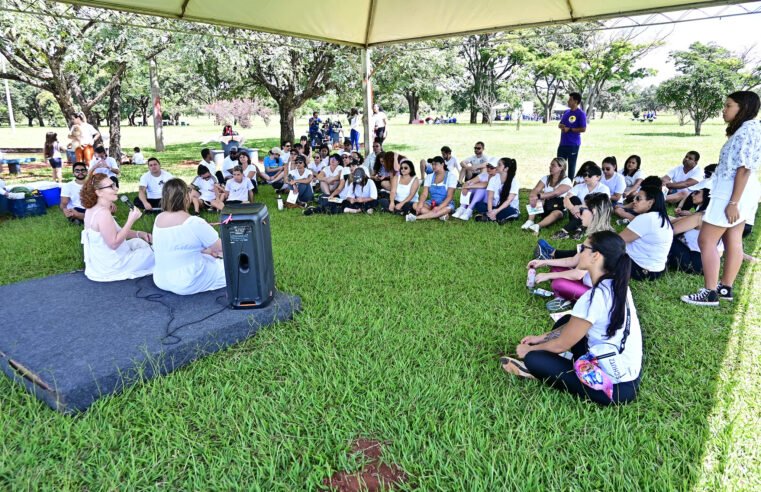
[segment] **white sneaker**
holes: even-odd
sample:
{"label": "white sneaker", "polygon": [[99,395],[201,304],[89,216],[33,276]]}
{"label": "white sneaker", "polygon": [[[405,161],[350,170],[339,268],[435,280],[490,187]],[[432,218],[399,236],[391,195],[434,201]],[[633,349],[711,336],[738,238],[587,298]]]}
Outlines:
{"label": "white sneaker", "polygon": [[540,226],[537,224],[532,224],[529,228],[528,226],[528,230],[532,231],[535,235],[538,235],[540,231]]}
{"label": "white sneaker", "polygon": [[464,206],[461,205],[461,206],[457,208],[457,209],[452,215],[453,218],[461,218],[461,214],[466,210]]}
{"label": "white sneaker", "polygon": [[442,221],[447,221],[449,217],[449,214],[446,214],[441,216],[438,218]]}
{"label": "white sneaker", "polygon": [[472,209],[466,209],[458,218],[464,221],[467,221],[472,217],[473,211]]}
{"label": "white sneaker", "polygon": [[412,213],[410,213],[406,215],[406,221],[408,222],[412,222],[416,221],[416,215]]}
{"label": "white sneaker", "polygon": [[521,227],[522,230],[527,230],[532,226],[534,225],[534,221],[533,221],[529,219],[529,220],[526,221]]}

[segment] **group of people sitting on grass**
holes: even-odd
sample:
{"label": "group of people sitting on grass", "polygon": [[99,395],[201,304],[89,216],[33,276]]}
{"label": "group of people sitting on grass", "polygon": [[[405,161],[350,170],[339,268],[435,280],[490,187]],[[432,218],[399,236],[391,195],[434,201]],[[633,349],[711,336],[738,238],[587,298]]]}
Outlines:
{"label": "group of people sitting on grass", "polygon": [[[554,299],[547,304],[549,310],[559,312],[571,309],[548,334],[526,336],[516,348],[517,358],[503,357],[502,369],[518,376],[536,378],[603,404],[629,402],[635,397],[640,378],[643,338],[629,289],[629,280],[655,281],[670,267],[704,275],[705,288],[681,298],[691,305],[714,306],[733,299],[733,285],[743,260],[742,237],[750,231],[761,193],[756,172],[761,162],[761,122],[755,120],[761,106],[755,92],[737,92],[727,97],[724,108],[728,139],[721,151],[718,164],[699,168],[699,153],[690,150],[681,164],[662,177],[644,175],[638,155],[629,156],[620,172],[615,157],[604,157],[601,167],[591,160],[582,165],[577,176],[566,176],[567,162],[561,158],[552,158],[548,171],[529,192],[526,220],[520,228],[538,234],[553,222],[566,221],[552,238],[581,240],[575,248],[561,249],[540,238],[533,259],[526,265],[537,283],[551,282]],[[305,143],[270,150],[261,173],[245,153],[234,155],[217,170],[205,148],[191,187],[162,170],[157,158],[148,159],[149,171],[141,178],[139,194],[123,228],[117,225],[111,214],[119,187],[108,173],[74,164],[75,178],[61,205],[67,215],[84,221],[85,274],[98,282],[153,274],[157,287],[184,295],[225,286],[219,235],[205,220],[189,215],[206,207],[220,211],[229,202],[252,202],[258,185],[268,184],[289,195],[290,206],[304,208],[304,213],[372,213],[377,209],[404,215],[408,221],[454,217],[465,221],[475,215],[479,220],[503,224],[520,217],[517,162],[511,158],[491,159],[484,154],[485,144],[476,142],[473,156],[458,163],[447,146],[440,155],[420,162],[421,180],[413,161],[396,152],[384,152],[379,140],[366,159],[348,147],[332,154],[324,147],[314,154],[304,153]],[[131,230],[142,211],[161,208],[151,234]],[[725,255],[723,276],[719,282],[720,256]],[[672,216],[668,214],[667,203],[675,205]],[[612,229],[615,216],[621,231]],[[80,202],[73,199],[79,186]],[[459,187],[459,206],[454,205]],[[287,152],[288,162],[279,156]]]}

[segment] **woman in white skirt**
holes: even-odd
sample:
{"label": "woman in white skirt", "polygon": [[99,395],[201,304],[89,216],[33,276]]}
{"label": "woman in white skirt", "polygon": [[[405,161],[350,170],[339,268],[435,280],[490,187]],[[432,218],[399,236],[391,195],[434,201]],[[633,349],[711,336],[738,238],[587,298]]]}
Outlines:
{"label": "woman in white skirt", "polygon": [[[743,260],[742,234],[745,222],[756,209],[759,196],[758,168],[761,164],[761,122],[756,120],[761,104],[758,94],[748,91],[739,91],[729,95],[724,103],[723,118],[728,124],[726,132],[729,138],[722,148],[711,194],[711,201],[706,210],[698,239],[704,271],[705,285],[695,294],[682,296],[682,301],[693,305],[718,306],[720,300],[733,301],[732,287]],[[718,248],[719,239],[723,242],[725,249],[724,271],[719,283],[720,259]]]}
{"label": "woman in white skirt", "polygon": [[188,214],[186,210],[190,205],[189,189],[185,182],[176,178],[165,182],[162,193],[162,213],[158,215],[154,224],[153,234],[155,257],[154,282],[158,288],[180,295],[188,295],[222,288],[226,285],[221,242],[215,229],[202,218]]}

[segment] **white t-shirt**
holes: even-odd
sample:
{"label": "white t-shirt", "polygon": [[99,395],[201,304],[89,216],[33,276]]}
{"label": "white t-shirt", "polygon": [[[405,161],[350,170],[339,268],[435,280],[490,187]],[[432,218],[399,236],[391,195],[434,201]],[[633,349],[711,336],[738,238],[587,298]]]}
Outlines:
{"label": "white t-shirt", "polygon": [[169,180],[173,178],[172,174],[162,169],[160,175],[157,177],[150,172],[144,173],[139,180],[139,186],[146,188],[146,197],[149,199],[160,199],[162,195],[163,185]]}
{"label": "white t-shirt", "polygon": [[[625,191],[626,187],[626,181],[622,175],[616,172],[610,179],[606,179],[604,173],[600,182],[607,186],[610,192],[610,196],[617,194],[621,194]],[[623,197],[618,200],[618,203],[622,203]]]}
{"label": "white t-shirt", "polygon": [[324,160],[321,160],[320,164],[316,164],[312,161],[307,167],[312,173],[312,174],[316,176],[318,174],[324,169],[327,167],[324,162]]}
{"label": "white t-shirt", "polygon": [[141,165],[146,163],[145,159],[142,153],[140,152],[136,152],[132,157],[132,163],[137,165]]}
{"label": "white t-shirt", "polygon": [[[494,192],[493,201],[493,207],[499,206],[499,202],[500,194],[504,185],[501,181],[499,174],[498,174],[489,179],[486,190]],[[509,206],[519,210],[519,182],[517,176],[514,176],[508,194],[515,194],[515,196],[509,205]]]}
{"label": "white t-shirt", "polygon": [[445,161],[448,170],[451,171],[459,173],[461,171],[461,167],[458,161],[454,155],[452,155],[449,159]]}
{"label": "white t-shirt", "polygon": [[374,200],[377,199],[377,189],[374,181],[369,179],[368,179],[366,184],[363,188],[359,183],[355,184],[347,185],[349,189],[348,194],[348,198],[370,198]]}
{"label": "white t-shirt", "polygon": [[289,177],[290,177],[295,180],[302,180],[310,176],[312,176],[312,172],[309,168],[305,168],[303,174],[299,174],[298,170],[294,169],[289,172]]}
{"label": "white t-shirt", "polygon": [[322,169],[322,172],[326,178],[330,178],[334,177],[339,176],[339,177],[344,175],[344,167],[339,165],[335,167],[335,170],[331,170],[330,166],[327,166]]}
{"label": "white t-shirt", "polygon": [[217,182],[216,178],[212,175],[210,179],[206,180],[198,176],[193,180],[192,184],[196,186],[199,190],[200,196],[201,194],[201,199],[207,202],[210,202],[216,198],[216,195],[214,191],[214,186]]}
{"label": "white t-shirt", "polygon": [[[115,159],[109,156],[108,156],[104,159],[103,159],[110,168],[107,173],[109,177],[113,177],[117,175],[111,171],[113,169],[119,170],[119,166]],[[95,156],[90,162],[88,171],[92,171],[95,166],[101,159]]]}
{"label": "white t-shirt", "polygon": [[671,170],[666,174],[671,180],[672,183],[676,183],[685,181],[689,179],[694,179],[698,181],[702,180],[703,174],[701,167],[697,165],[692,169],[688,172],[685,173],[683,165],[679,165]]}
{"label": "white t-shirt", "polygon": [[386,114],[382,111],[378,111],[380,112],[374,114],[373,117],[373,123],[375,128],[384,128],[386,125],[387,118]]}
{"label": "white t-shirt", "polygon": [[79,125],[81,136],[79,137],[79,141],[82,146],[88,145],[92,146],[94,143],[94,139],[93,135],[97,133],[97,131],[91,124],[84,122]]}
{"label": "white t-shirt", "polygon": [[80,192],[81,194],[82,185],[78,184],[73,180],[62,185],[61,190],[61,197],[65,197],[70,198],[66,208],[68,209],[79,208],[83,208],[81,201]]}
{"label": "white t-shirt", "polygon": [[651,272],[659,272],[665,269],[667,258],[673,239],[673,231],[668,220],[662,225],[662,220],[656,211],[637,215],[626,227],[640,237],[626,245],[627,252],[633,261],[643,268]]}
{"label": "white t-shirt", "polygon": [[354,130],[359,132],[361,127],[361,119],[359,115],[356,115],[350,118],[350,130]]}
{"label": "white t-shirt", "polygon": [[642,179],[642,174],[641,170],[637,170],[634,174],[634,175],[629,176],[625,176],[620,172],[619,172],[623,177],[625,181],[626,185],[627,188],[633,186],[633,185],[637,180]]}
{"label": "white t-shirt", "polygon": [[[544,186],[541,193],[550,193],[555,191],[555,188],[564,185],[568,186],[569,188],[573,186],[572,181],[567,177],[563,178],[557,185],[553,186],[548,185],[549,180],[549,176],[543,176],[540,180]],[[558,196],[559,198],[563,198],[568,192],[565,193]]]}
{"label": "white t-shirt", "polygon": [[491,158],[484,153],[479,157],[473,154],[462,162],[469,162],[472,166],[479,167],[479,166],[483,167]]}
{"label": "white t-shirt", "polygon": [[604,193],[610,196],[610,189],[606,185],[599,181],[597,185],[594,189],[590,191],[585,183],[579,184],[574,186],[569,192],[570,195],[578,197],[583,204],[585,198],[588,194],[597,193]]}
{"label": "white t-shirt", "polygon": [[217,163],[213,160],[209,162],[205,161],[206,160],[200,160],[199,164],[204,166],[213,174],[220,169],[217,169]]}
{"label": "white t-shirt", "polygon": [[221,170],[224,178],[228,179],[232,178],[232,171],[235,166],[239,165],[239,161],[230,159],[228,155],[228,157],[224,159]]}
{"label": "white t-shirt", "polygon": [[[691,251],[700,253],[699,242],[698,244],[699,229],[691,229],[682,234],[679,238]],[[724,251],[723,241],[719,240],[717,245],[717,249],[720,254]]]}
{"label": "white t-shirt", "polygon": [[227,200],[236,200],[247,204],[249,200],[249,191],[253,189],[253,185],[250,179],[244,178],[239,184],[234,178],[226,181],[225,185],[225,189],[229,194]]}
{"label": "white t-shirt", "polygon": [[[446,176],[446,183],[447,188],[457,188],[458,178],[457,174],[452,172],[448,172]],[[436,173],[431,173],[426,176],[424,183],[424,187],[431,187]],[[439,182],[438,185],[442,185]]]}
{"label": "white t-shirt", "polygon": [[[607,338],[606,331],[610,323],[610,312],[613,302],[612,288],[613,282],[612,278],[600,281],[596,288],[591,289],[583,294],[576,303],[572,311],[572,316],[586,321],[592,324],[586,335],[588,346],[600,349],[610,348],[612,352],[616,352],[620,349],[625,330],[626,322],[616,331],[612,337]],[[625,342],[624,348],[617,360],[622,376],[616,383],[634,381],[639,375],[641,370],[642,356],[642,339],[641,328],[631,294],[627,288],[627,304],[629,308],[629,333]],[[608,350],[602,350],[598,353],[608,353]],[[603,344],[610,347],[597,347]]]}

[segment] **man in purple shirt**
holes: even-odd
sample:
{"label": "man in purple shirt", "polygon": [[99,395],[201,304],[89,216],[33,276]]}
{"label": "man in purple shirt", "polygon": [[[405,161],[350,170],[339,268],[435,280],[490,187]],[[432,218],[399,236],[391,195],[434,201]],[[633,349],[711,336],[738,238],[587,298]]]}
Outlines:
{"label": "man in purple shirt", "polygon": [[567,175],[571,180],[575,176],[576,163],[581,143],[581,133],[586,132],[587,121],[586,114],[579,106],[581,102],[581,94],[574,92],[569,94],[569,98],[567,104],[569,108],[563,115],[558,126],[561,131],[561,136],[560,143],[557,150],[557,157],[565,158],[568,162]]}

